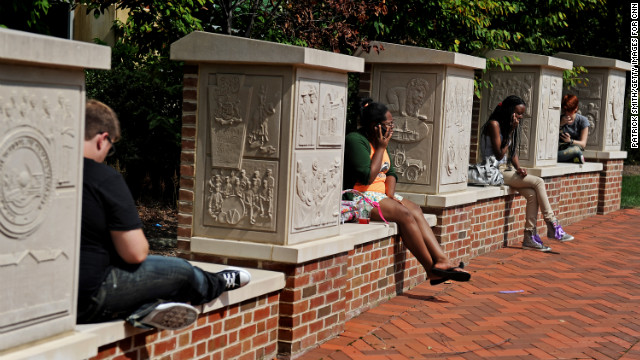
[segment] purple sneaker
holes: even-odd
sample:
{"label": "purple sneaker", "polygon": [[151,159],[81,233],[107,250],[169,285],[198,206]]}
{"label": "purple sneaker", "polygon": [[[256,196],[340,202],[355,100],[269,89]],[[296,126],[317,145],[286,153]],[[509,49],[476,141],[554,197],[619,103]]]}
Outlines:
{"label": "purple sneaker", "polygon": [[523,249],[528,250],[534,250],[538,251],[545,252],[551,251],[551,247],[545,246],[537,233],[535,229],[533,230],[525,230],[524,233],[523,245]]}
{"label": "purple sneaker", "polygon": [[574,240],[573,236],[565,232],[562,227],[559,223],[557,219],[552,220],[554,221],[547,222],[547,236],[549,239],[553,239],[557,240],[561,242],[565,242]]}

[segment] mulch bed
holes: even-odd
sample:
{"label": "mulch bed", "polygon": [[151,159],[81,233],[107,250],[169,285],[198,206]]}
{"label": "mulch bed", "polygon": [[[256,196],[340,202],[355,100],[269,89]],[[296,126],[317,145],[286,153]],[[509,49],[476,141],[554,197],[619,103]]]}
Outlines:
{"label": "mulch bed", "polygon": [[143,229],[146,236],[149,241],[150,247],[150,253],[159,255],[176,256],[177,230],[177,209],[173,208],[169,206],[157,203],[140,203],[137,205],[140,218],[143,223]]}

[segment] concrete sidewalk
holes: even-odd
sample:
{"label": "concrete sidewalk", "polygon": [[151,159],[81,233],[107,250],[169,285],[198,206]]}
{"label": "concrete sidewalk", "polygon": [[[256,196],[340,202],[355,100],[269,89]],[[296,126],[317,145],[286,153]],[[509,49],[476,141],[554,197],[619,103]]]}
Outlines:
{"label": "concrete sidewalk", "polygon": [[640,359],[640,209],[626,209],[607,215],[598,215],[566,227],[566,231],[577,238],[572,242],[561,243],[543,240],[554,249],[551,253],[543,253],[512,247],[473,259],[466,269],[472,273],[471,282],[445,284],[432,287],[427,282],[370,310],[347,322],[345,332],[333,339],[306,353],[297,359],[481,359]]}

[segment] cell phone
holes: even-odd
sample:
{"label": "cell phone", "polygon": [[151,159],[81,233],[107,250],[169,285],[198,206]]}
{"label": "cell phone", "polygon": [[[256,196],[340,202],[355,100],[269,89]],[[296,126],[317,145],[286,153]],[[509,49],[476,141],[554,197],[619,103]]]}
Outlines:
{"label": "cell phone", "polygon": [[386,134],[387,130],[387,128],[384,124],[380,123],[378,123],[378,127],[379,126],[381,130],[383,135]]}

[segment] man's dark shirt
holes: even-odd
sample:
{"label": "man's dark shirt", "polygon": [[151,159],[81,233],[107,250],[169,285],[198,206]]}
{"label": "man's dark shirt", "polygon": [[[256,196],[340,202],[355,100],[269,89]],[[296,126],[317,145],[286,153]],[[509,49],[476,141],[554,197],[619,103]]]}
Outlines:
{"label": "man's dark shirt", "polygon": [[142,226],[133,198],[122,176],[112,168],[104,164],[98,163],[93,160],[85,158],[84,163],[82,210],[81,241],[79,278],[79,308],[82,309],[86,302],[101,284],[110,268],[114,266],[125,266],[124,262],[117,253],[110,235],[110,230],[125,231],[141,228]]}

